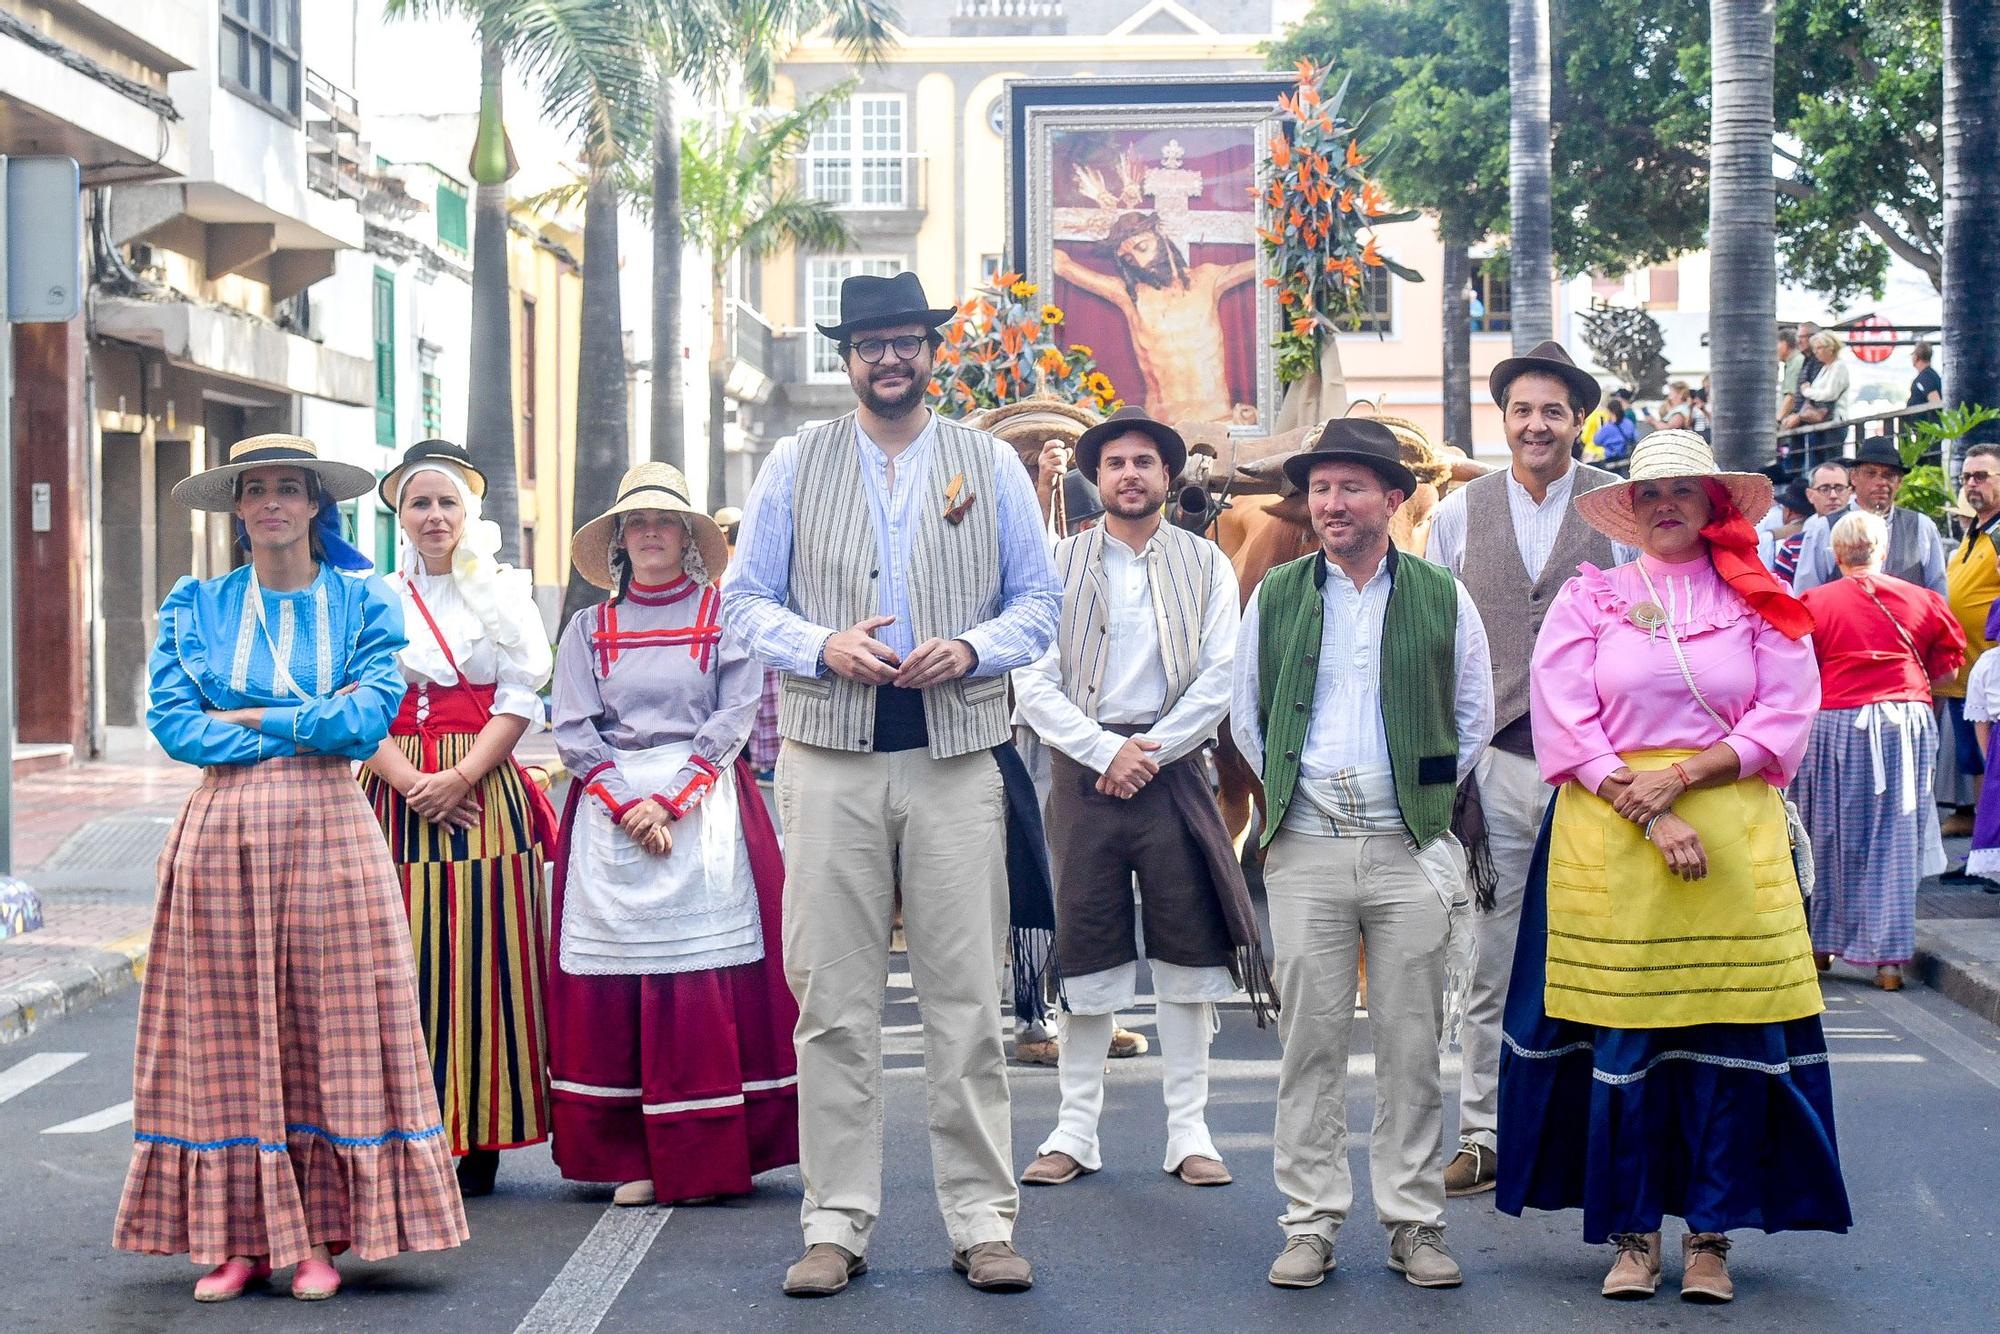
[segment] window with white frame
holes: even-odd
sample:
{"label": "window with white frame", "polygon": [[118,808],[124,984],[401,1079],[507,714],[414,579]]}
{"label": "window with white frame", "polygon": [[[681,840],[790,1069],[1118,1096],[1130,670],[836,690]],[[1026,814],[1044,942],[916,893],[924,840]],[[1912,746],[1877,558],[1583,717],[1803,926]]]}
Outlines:
{"label": "window with white frame", "polygon": [[[833,324],[839,320],[840,288],[846,278],[857,275],[892,276],[906,268],[902,257],[843,257],[815,257],[807,259],[807,290],[811,319],[814,324]],[[819,335],[815,328],[811,342],[809,373],[815,383],[845,380],[845,370],[835,342]]]}
{"label": "window with white frame", "polygon": [[901,94],[864,94],[842,101],[811,136],[805,156],[805,185],[810,195],[841,207],[879,209],[908,207],[906,100]]}

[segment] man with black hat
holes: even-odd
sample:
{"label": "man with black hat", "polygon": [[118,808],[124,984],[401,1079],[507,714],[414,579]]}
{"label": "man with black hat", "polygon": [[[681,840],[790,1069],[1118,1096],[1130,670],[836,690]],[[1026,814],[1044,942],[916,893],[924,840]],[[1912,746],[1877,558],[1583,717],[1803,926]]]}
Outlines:
{"label": "man with black hat", "polygon": [[1455,491],[1440,504],[1426,554],[1461,577],[1490,633],[1496,733],[1473,778],[1484,827],[1486,859],[1480,859],[1473,932],[1478,946],[1461,1029],[1460,1147],[1446,1169],[1446,1193],[1460,1197],[1493,1189],[1496,1181],[1498,1089],[1502,1019],[1530,858],[1553,790],[1544,783],[1535,762],[1529,715],[1528,666],[1544,615],[1562,586],[1585,560],[1603,568],[1630,558],[1575,514],[1573,497],[1623,479],[1572,458],[1580,427],[1599,402],[1600,385],[1555,342],[1544,342],[1526,355],[1501,360],[1489,377],[1489,391],[1501,411],[1511,464]]}
{"label": "man with black hat", "polygon": [[[1889,530],[1889,550],[1882,573],[1929,588],[1948,599],[1947,567],[1943,542],[1936,524],[1927,515],[1895,505],[1895,497],[1908,470],[1894,441],[1884,434],[1867,438],[1847,464],[1855,505],[1884,518]],[[1840,569],[1832,551],[1830,533],[1838,514],[1813,516],[1804,527],[1794,587],[1799,593],[1840,578]]]}
{"label": "man with black hat", "polygon": [[1443,1242],[1442,1093],[1438,1054],[1448,990],[1462,986],[1469,948],[1464,850],[1449,832],[1460,778],[1475,765],[1492,731],[1492,673],[1479,610],[1449,570],[1391,548],[1388,518],[1417,485],[1389,428],[1367,419],[1337,419],[1322,426],[1311,450],[1286,459],[1285,474],[1303,493],[1320,551],[1272,570],[1244,609],[1236,654],[1231,733],[1266,789],[1265,872],[1283,1047],[1274,1146],[1275,1177],[1289,1204],[1281,1220],[1287,1243],[1267,1276],[1275,1286],[1315,1287],[1333,1267],[1333,1240],[1353,1201],[1346,1142],[1345,1097],[1360,949],[1367,949],[1377,1106],[1369,1155],[1376,1213],[1390,1233],[1389,1265],[1418,1287],[1456,1286],[1462,1275]]}
{"label": "man with black hat", "polygon": [[1018,709],[1051,751],[1048,835],[1055,862],[1057,951],[1065,975],[1059,1119],[1022,1179],[1026,1184],[1059,1186],[1102,1167],[1097,1128],[1116,1013],[1136,1001],[1138,948],[1131,890],[1138,877],[1145,951],[1155,992],[1168,1125],[1164,1169],[1189,1185],[1224,1185],[1231,1180],[1205,1123],[1213,1004],[1236,995],[1239,979],[1259,1005],[1269,995],[1255,915],[1234,849],[1208,784],[1201,753],[1228,712],[1238,615],[1236,579],[1229,561],[1212,541],[1164,523],[1162,507],[1188,455],[1182,436],[1137,408],[1124,408],[1082,434],[1076,448],[1080,471],[1095,480],[1105,508],[1102,525],[1058,543],[1055,559],[1065,592],[1057,640],[1036,663],[1015,673]]}
{"label": "man with black hat", "polygon": [[914,273],[846,279],[838,324],[818,326],[839,348],[858,402],[857,411],[804,431],[771,453],[750,494],[722,608],[725,626],[782,673],[777,794],[786,840],[785,960],[800,1012],[797,1035],[805,1256],[786,1274],[787,1294],[829,1296],[860,1271],[880,1206],[883,1104],[880,1030],[895,888],[900,881],[908,955],[922,1010],[934,1178],[957,1270],[980,1290],[1017,1291],[1032,1285],[1031,1267],[1010,1245],[1017,1204],[998,976],[1008,926],[1003,779],[993,750],[1009,741],[1006,672],[1038,659],[1052,638],[1061,600],[1031,482],[1013,449],[992,436],[939,418],[923,406],[940,327],[955,312],[930,306]]}

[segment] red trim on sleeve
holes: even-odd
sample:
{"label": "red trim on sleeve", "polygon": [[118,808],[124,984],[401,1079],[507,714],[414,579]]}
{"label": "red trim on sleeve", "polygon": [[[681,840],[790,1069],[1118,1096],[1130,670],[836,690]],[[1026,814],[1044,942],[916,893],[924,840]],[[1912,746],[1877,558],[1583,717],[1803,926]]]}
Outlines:
{"label": "red trim on sleeve", "polygon": [[622,804],[618,803],[607,788],[603,785],[594,783],[586,785],[586,791],[597,799],[604,805],[614,822],[622,820],[623,816],[637,805],[643,798],[636,799]]}
{"label": "red trim on sleeve", "polygon": [[705,764],[697,759],[695,763],[704,765],[704,771],[698,773],[674,796],[654,796],[656,800],[666,807],[676,820],[684,818],[706,795],[715,786],[716,777],[712,770],[707,770]]}

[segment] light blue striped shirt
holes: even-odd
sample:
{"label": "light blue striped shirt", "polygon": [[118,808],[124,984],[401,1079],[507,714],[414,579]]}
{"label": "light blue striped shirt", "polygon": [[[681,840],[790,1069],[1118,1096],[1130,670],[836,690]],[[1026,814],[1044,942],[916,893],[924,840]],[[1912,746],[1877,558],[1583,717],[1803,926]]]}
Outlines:
{"label": "light blue striped shirt", "polygon": [[[820,651],[836,629],[810,623],[792,603],[790,580],[793,539],[793,485],[797,461],[797,440],[781,442],[764,464],[746,502],[735,556],[724,582],[723,622],[766,665],[799,675],[818,676]],[[980,610],[977,623],[958,637],[977,653],[974,677],[996,676],[1035,661],[1054,637],[1062,599],[1032,485],[1013,448],[992,439],[1002,582],[998,597]],[[875,633],[879,640],[906,658],[916,647],[909,598],[910,561],[937,434],[937,419],[933,413],[919,436],[895,459],[895,487],[890,486],[890,460],[855,422],[855,445],[868,491],[881,565],[879,613],[896,619]]]}

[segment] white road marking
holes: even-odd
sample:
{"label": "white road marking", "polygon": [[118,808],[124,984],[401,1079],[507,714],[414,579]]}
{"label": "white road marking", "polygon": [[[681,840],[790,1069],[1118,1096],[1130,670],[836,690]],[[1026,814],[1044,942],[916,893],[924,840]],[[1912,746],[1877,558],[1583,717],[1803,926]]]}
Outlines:
{"label": "white road marking", "polygon": [[45,1052],[30,1056],[0,1072],[0,1103],[4,1103],[86,1058],[87,1053],[75,1052]]}
{"label": "white road marking", "polygon": [[673,1212],[672,1208],[634,1208],[611,1205],[518,1326],[515,1334],[589,1334],[596,1330]]}
{"label": "white road marking", "polygon": [[1830,1052],[1828,1058],[1832,1063],[1847,1064],[1916,1064],[1929,1063],[1929,1058],[1917,1053],[1871,1052]]}
{"label": "white road marking", "polygon": [[89,1134],[103,1131],[130,1122],[133,1116],[134,1104],[130,1100],[82,1117],[47,1128],[40,1133],[48,1135]]}
{"label": "white road marking", "polygon": [[1901,996],[1892,999],[1886,996],[1876,1003],[1896,1021],[1906,1027],[1919,1039],[1987,1083],[2000,1089],[2000,1056],[1929,1012],[1912,998]]}

